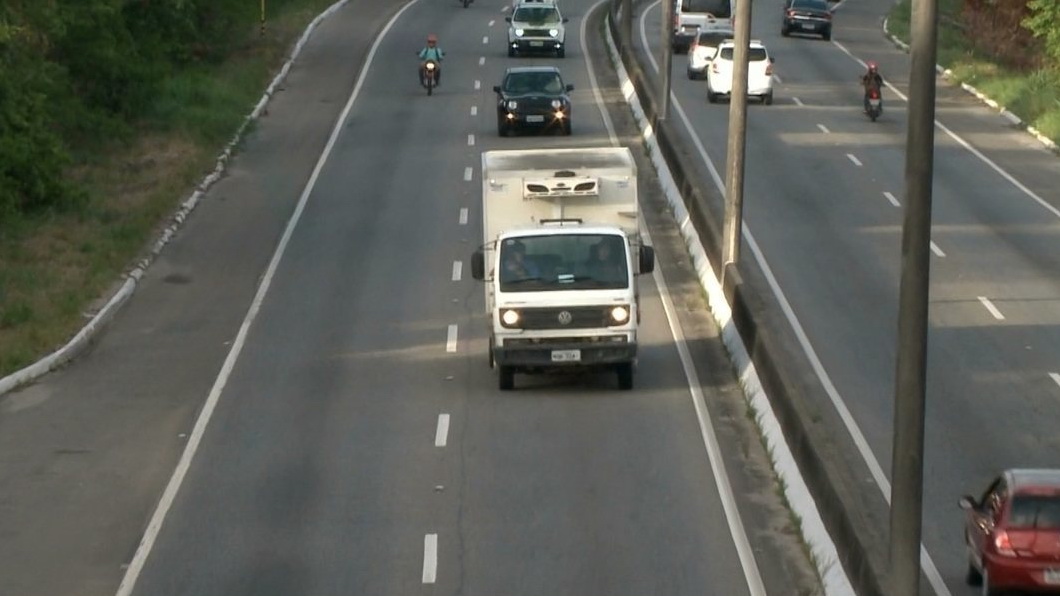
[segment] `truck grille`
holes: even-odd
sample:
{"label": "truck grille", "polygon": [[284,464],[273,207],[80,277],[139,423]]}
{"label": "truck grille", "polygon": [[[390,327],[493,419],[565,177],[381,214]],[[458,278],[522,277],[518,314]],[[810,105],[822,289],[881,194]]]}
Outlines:
{"label": "truck grille", "polygon": [[566,329],[599,328],[611,326],[609,307],[595,306],[585,307],[553,308],[555,307],[526,309],[522,311],[521,329]]}

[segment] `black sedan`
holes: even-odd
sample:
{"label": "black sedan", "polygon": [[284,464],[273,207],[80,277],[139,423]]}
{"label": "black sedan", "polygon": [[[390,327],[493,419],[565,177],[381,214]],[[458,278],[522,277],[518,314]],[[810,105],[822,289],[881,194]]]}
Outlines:
{"label": "black sedan", "polygon": [[781,34],[786,37],[793,33],[800,33],[819,34],[826,41],[831,40],[832,28],[832,13],[827,2],[823,0],[785,0]]}
{"label": "black sedan", "polygon": [[574,89],[573,85],[564,84],[558,68],[548,66],[508,67],[502,85],[493,88],[497,95],[497,121],[498,133],[503,136],[524,128],[533,128],[559,130],[565,135],[571,135],[571,103],[568,93]]}

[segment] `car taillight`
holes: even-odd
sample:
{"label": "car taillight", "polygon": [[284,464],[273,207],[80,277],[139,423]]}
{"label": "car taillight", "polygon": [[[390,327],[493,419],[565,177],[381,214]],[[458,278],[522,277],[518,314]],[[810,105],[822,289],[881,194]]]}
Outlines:
{"label": "car taillight", "polygon": [[768,77],[773,75],[773,67],[772,63],[768,63],[766,68],[765,73]]}
{"label": "car taillight", "polygon": [[1005,530],[999,530],[996,534],[994,540],[994,546],[997,553],[1002,556],[1015,557],[1016,553],[1012,545],[1010,538]]}
{"label": "car taillight", "polygon": [[715,62],[712,62],[711,67],[712,72],[716,74],[720,72],[718,66]]}
{"label": "car taillight", "polygon": [[787,16],[790,17],[794,17],[796,14],[794,10],[788,10],[787,12]]}
{"label": "car taillight", "polygon": [[826,13],[825,12],[824,17],[825,19],[830,21],[832,18],[832,13],[830,12]]}

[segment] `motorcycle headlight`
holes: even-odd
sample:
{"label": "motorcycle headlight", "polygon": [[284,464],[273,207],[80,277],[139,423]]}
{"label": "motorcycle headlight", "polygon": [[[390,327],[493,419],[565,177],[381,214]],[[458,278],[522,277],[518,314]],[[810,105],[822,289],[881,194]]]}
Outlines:
{"label": "motorcycle headlight", "polygon": [[623,324],[629,320],[629,309],[625,306],[616,306],[611,310],[610,315],[612,321],[618,324]]}
{"label": "motorcycle headlight", "polygon": [[525,31],[522,29],[515,29],[515,34],[517,37],[521,37],[524,35]]}
{"label": "motorcycle headlight", "polygon": [[550,29],[549,31],[549,35],[552,37],[557,37],[559,32],[558,29]]}
{"label": "motorcycle headlight", "polygon": [[521,318],[519,312],[515,310],[504,310],[501,314],[501,321],[504,326],[509,327],[516,327],[519,323]]}
{"label": "motorcycle headlight", "polygon": [[513,111],[517,109],[518,105],[517,101],[513,100],[509,100],[506,105],[509,110],[513,110]]}
{"label": "motorcycle headlight", "polygon": [[559,109],[562,107],[562,103],[559,99],[555,99],[551,101],[551,106],[555,109]]}
{"label": "motorcycle headlight", "polygon": [[428,62],[426,65],[426,69],[429,70],[434,70],[436,66],[433,62]]}

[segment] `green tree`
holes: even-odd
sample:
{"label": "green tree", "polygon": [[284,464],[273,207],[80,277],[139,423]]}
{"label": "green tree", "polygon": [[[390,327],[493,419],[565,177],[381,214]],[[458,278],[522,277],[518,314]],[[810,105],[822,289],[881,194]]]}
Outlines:
{"label": "green tree", "polygon": [[1045,53],[1054,60],[1051,64],[1054,69],[1060,67],[1060,0],[1032,0],[1027,4],[1032,14],[1023,20],[1023,25],[1044,43]]}

